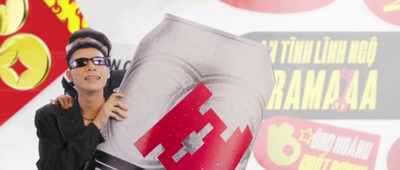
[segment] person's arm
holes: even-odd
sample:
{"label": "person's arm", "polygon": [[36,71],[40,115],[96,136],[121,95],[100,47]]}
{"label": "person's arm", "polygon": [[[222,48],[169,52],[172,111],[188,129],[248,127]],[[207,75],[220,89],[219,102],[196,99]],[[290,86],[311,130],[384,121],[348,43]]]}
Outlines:
{"label": "person's arm", "polygon": [[50,102],[52,105],[56,105],[57,102],[59,102],[64,109],[69,109],[73,104],[73,97],[76,96],[76,91],[73,86],[73,84],[69,82],[63,77],[62,81],[62,85],[64,89],[64,94],[59,96],[55,99],[51,99]]}
{"label": "person's arm", "polygon": [[[56,116],[49,113],[49,111],[42,108],[36,112],[35,121],[35,125],[37,129],[37,135],[39,138],[39,155],[40,159],[37,163],[38,170],[49,170],[76,169],[81,169],[85,164],[91,157],[93,152],[98,144],[104,141],[104,140],[98,129],[94,124],[90,124],[67,141],[64,141],[58,128],[59,128],[57,121],[58,121]],[[50,107],[56,107],[55,105]]]}
{"label": "person's arm", "polygon": [[121,121],[127,118],[127,113],[126,113],[129,109],[128,107],[121,102],[118,98],[123,98],[124,96],[123,94],[119,93],[113,93],[108,99],[103,106],[99,113],[93,121],[92,124],[95,124],[100,130],[107,123],[110,117],[115,119],[116,120]]}
{"label": "person's arm", "polygon": [[51,99],[51,101],[50,101],[52,105],[56,105],[57,102],[59,102],[62,107],[62,108],[66,109],[70,109],[68,108],[72,107],[73,103],[73,98],[68,94],[63,94],[65,95],[61,95],[56,98],[58,99]]}

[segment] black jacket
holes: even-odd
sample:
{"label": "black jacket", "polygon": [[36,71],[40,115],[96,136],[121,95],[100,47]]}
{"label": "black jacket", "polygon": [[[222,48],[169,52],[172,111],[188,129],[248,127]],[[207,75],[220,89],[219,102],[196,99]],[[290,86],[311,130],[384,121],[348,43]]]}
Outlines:
{"label": "black jacket", "polygon": [[104,139],[97,127],[92,123],[85,127],[80,107],[77,101],[77,96],[74,96],[73,107],[66,109],[62,109],[61,105],[58,103],[54,105],[49,104],[44,106],[36,111],[35,120],[35,125],[37,129],[37,135],[39,139],[39,159],[37,163],[38,170],[79,170],[84,168],[86,162],[90,160],[95,149],[98,144],[104,142]]}

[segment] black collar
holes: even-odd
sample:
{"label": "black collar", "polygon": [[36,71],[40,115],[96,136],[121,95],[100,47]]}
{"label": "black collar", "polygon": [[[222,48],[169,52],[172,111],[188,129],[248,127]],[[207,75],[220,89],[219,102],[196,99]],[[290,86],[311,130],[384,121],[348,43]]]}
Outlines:
{"label": "black collar", "polygon": [[[67,140],[74,136],[78,132],[84,128],[85,128],[82,112],[81,108],[78,102],[78,95],[77,95],[73,97],[73,106],[68,109],[62,109],[60,104],[58,103],[59,110],[60,112],[58,115],[58,122],[61,133],[65,141],[66,140]],[[104,96],[106,101],[108,98],[108,96]]]}
{"label": "black collar", "polygon": [[[60,109],[60,113],[58,116],[58,122],[61,133],[65,141],[66,141],[72,137],[79,131],[84,128],[84,123],[82,115],[82,112],[76,96],[73,99],[73,106],[68,109],[64,109]],[[61,104],[60,107],[61,108]]]}

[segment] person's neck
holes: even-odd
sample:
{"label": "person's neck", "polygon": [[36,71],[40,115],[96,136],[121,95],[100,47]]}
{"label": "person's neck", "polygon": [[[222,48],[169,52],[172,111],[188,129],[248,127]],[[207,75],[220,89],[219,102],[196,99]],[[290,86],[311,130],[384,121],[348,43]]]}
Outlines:
{"label": "person's neck", "polygon": [[101,92],[92,92],[82,93],[78,95],[78,101],[80,106],[82,110],[82,112],[85,117],[89,117],[91,118],[97,116],[98,113],[102,107],[105,102],[105,99],[103,95],[103,94],[102,90]]}

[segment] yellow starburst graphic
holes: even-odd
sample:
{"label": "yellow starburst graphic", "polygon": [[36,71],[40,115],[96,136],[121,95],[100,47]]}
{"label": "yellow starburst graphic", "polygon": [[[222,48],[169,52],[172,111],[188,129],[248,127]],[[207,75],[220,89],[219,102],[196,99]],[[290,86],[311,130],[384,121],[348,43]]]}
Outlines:
{"label": "yellow starburst graphic", "polygon": [[303,141],[309,145],[311,141],[314,137],[314,135],[312,131],[312,128],[309,128],[305,130],[302,129],[300,132],[301,132],[301,137],[300,135],[299,141]]}

